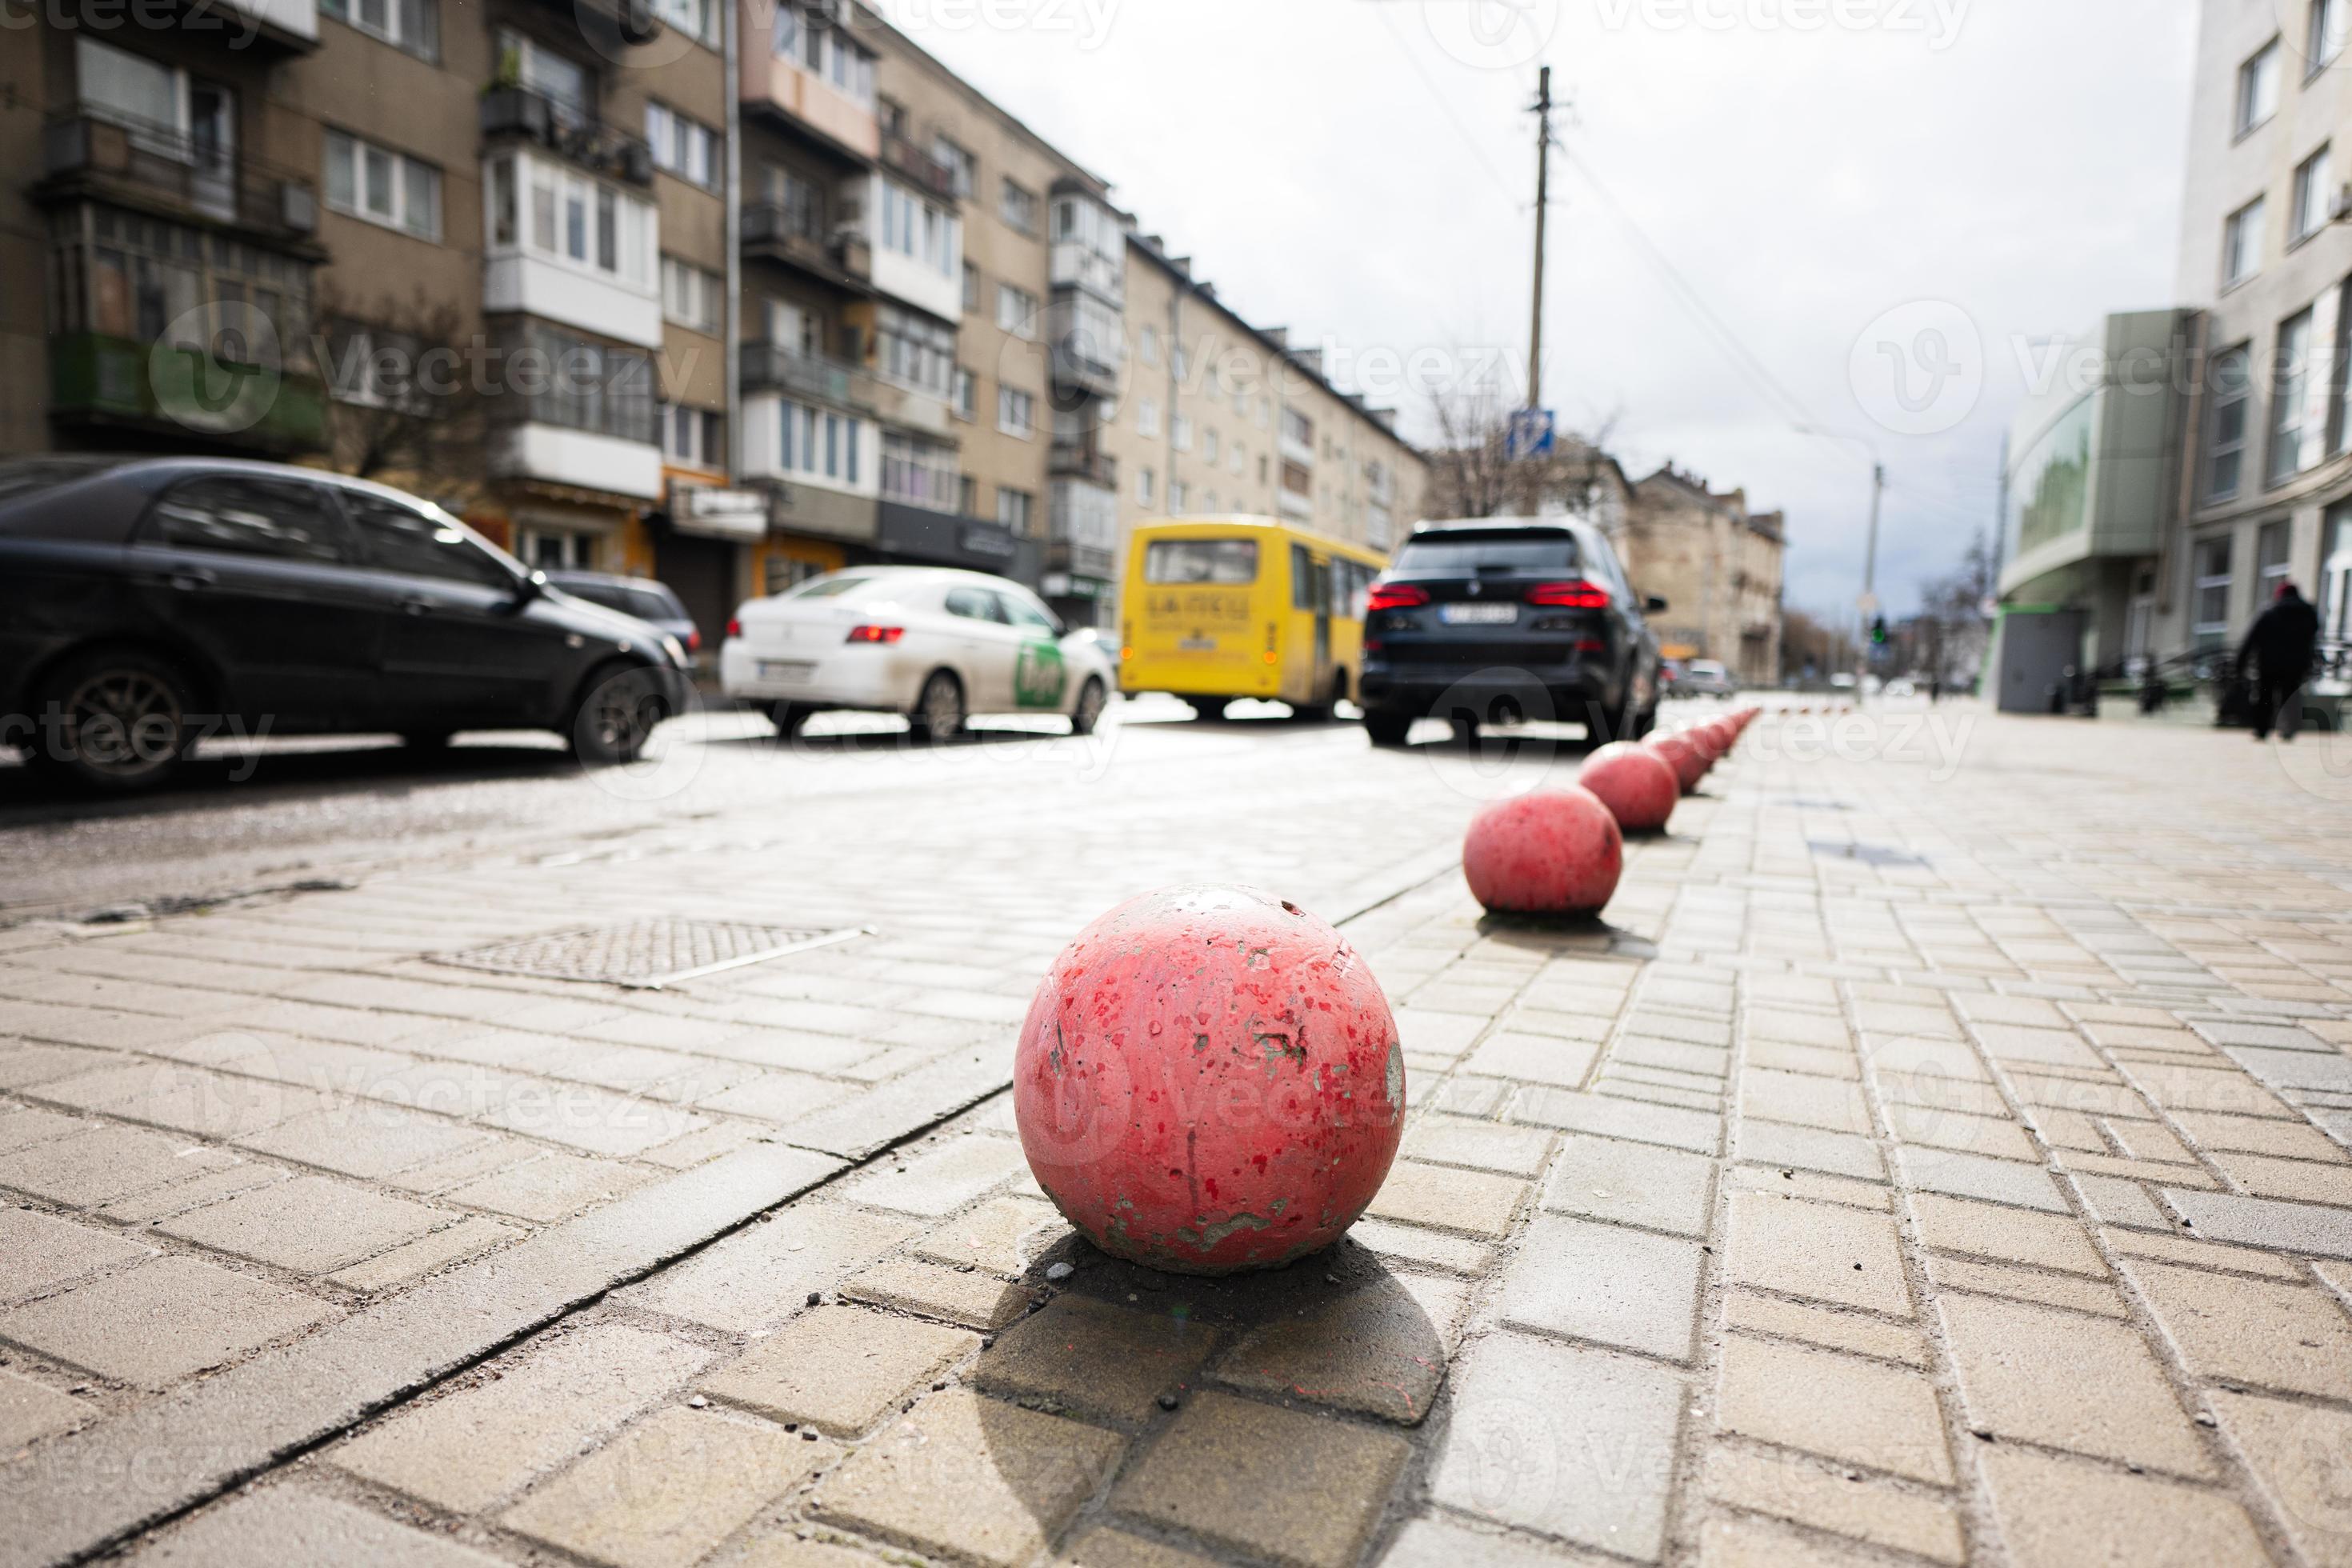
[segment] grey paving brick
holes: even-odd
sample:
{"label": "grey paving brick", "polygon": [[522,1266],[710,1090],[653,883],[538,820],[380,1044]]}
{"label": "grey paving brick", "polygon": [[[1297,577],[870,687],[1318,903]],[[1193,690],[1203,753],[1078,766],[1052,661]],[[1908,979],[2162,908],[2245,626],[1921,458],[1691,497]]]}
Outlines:
{"label": "grey paving brick", "polygon": [[1496,1332],[1476,1341],[1455,1367],[1451,1426],[1429,1481],[1433,1500],[1467,1513],[1649,1563],[1663,1552],[1667,1500],[1685,1393],[1682,1378],[1667,1368],[1640,1358]]}
{"label": "grey paving brick", "polygon": [[2069,1210],[2051,1175],[2039,1165],[1906,1143],[1895,1148],[1895,1157],[1900,1182],[1913,1190],[1932,1192],[2060,1214]]}
{"label": "grey paving brick", "polygon": [[352,1101],[294,1117],[268,1130],[236,1139],[245,1148],[362,1178],[376,1178],[457,1156],[494,1142],[491,1134],[399,1107],[374,1101]]}
{"label": "grey paving brick", "polygon": [[156,1250],[113,1232],[58,1218],[26,1208],[0,1208],[0,1300],[19,1300],[105,1269],[117,1268],[154,1256]]}
{"label": "grey paving brick", "polygon": [[1521,1251],[1506,1279],[1498,1314],[1513,1326],[1615,1345],[1673,1361],[1687,1362],[1694,1352],[1701,1252],[1695,1242],[1547,1214],[1529,1226]]}
{"label": "grey paving brick", "polygon": [[1895,1223],[1888,1215],[1750,1191],[1735,1191],[1730,1194],[1727,1277],[1732,1282],[1806,1299],[1842,1304],[1906,1319],[1914,1314]]}
{"label": "grey paving brick", "polygon": [[310,1325],[335,1318],[339,1311],[324,1301],[184,1257],[164,1257],[124,1272],[105,1276],[0,1315],[0,1334],[99,1374],[149,1388],[161,1388]]}
{"label": "grey paving brick", "polygon": [[830,1203],[799,1204],[771,1222],[752,1225],[625,1292],[629,1298],[655,1310],[731,1331],[747,1331],[771,1325],[802,1309],[807,1293],[833,1289],[845,1276],[916,1234],[920,1223],[909,1217],[871,1215]]}
{"label": "grey paving brick", "polygon": [[1673,1147],[1711,1156],[1721,1152],[1722,1118],[1714,1112],[1650,1104],[1550,1088],[1524,1089],[1510,1110],[1511,1121]]}
{"label": "grey paving brick", "polygon": [[1937,1304],[1956,1365],[1969,1423],[2000,1436],[2202,1479],[2215,1472],[2157,1361],[2130,1327],[2037,1305],[1948,1294]]}
{"label": "grey paving brick", "polygon": [[0,1158],[0,1186],[8,1186],[68,1205],[90,1208],[136,1193],[193,1179],[236,1162],[226,1152],[191,1144],[185,1138],[121,1125],[100,1124],[65,1138],[48,1141]]}
{"label": "grey paving brick", "polygon": [[446,1211],[321,1177],[305,1176],[239,1194],[163,1222],[157,1227],[168,1235],[299,1272],[322,1275],[425,1234],[454,1218]]}
{"label": "grey paving brick", "polygon": [[550,1222],[609,1201],[658,1179],[657,1173],[635,1165],[582,1155],[546,1153],[448,1189],[445,1195],[451,1202],[534,1221]]}
{"label": "grey paving brick", "polygon": [[1002,1332],[971,1370],[975,1384],[1020,1403],[1047,1401],[1072,1414],[1133,1425],[1148,1420],[1160,1395],[1188,1388],[1223,1338],[1217,1330],[1186,1316],[1064,1295]]}
{"label": "grey paving brick", "polygon": [[1877,1144],[1864,1137],[1775,1122],[1742,1121],[1736,1140],[1737,1158],[1762,1165],[1817,1171],[1865,1182],[1885,1182],[1886,1165]]}
{"label": "grey paving brick", "polygon": [[835,1437],[853,1437],[871,1428],[897,1405],[900,1397],[980,1347],[980,1336],[968,1331],[849,1307],[819,1307],[788,1321],[776,1334],[756,1343],[748,1354],[702,1379],[701,1386],[710,1394],[777,1420],[805,1424]]}
{"label": "grey paving brick", "polygon": [[1478,1120],[1426,1114],[1414,1120],[1406,1131],[1400,1152],[1402,1157],[1433,1163],[1459,1165],[1512,1175],[1533,1176],[1540,1173],[1556,1138],[1550,1131],[1538,1128],[1506,1126]]}
{"label": "grey paving brick", "polygon": [[1705,1235],[1712,1207],[1714,1163],[1703,1157],[1664,1148],[1589,1136],[1570,1137],[1556,1162],[1544,1189],[1542,1205],[1547,1211],[1615,1222],[1690,1237]]}
{"label": "grey paving brick", "polygon": [[952,1137],[911,1155],[898,1165],[877,1171],[844,1187],[843,1195],[861,1204],[929,1216],[944,1215],[1028,1170],[1021,1145],[1013,1140],[982,1136]]}
{"label": "grey paving brick", "polygon": [[2249,1197],[2179,1188],[2162,1190],[2162,1200],[2202,1237],[2309,1256],[2352,1258],[2352,1209]]}
{"label": "grey paving brick", "polygon": [[[1416,1276],[1382,1273],[1334,1287],[1330,1297],[1251,1329],[1216,1364],[1217,1378],[1233,1386],[1370,1414],[1410,1426],[1425,1418],[1452,1351],[1466,1291],[1460,1284]],[[1042,1312],[1006,1335],[1018,1334],[1046,1316]]]}
{"label": "grey paving brick", "polygon": [[2314,1563],[2337,1564],[2352,1551],[2352,1495],[2344,1483],[2352,1451],[2352,1415],[2339,1409],[2231,1391],[2215,1391],[2207,1396],[2229,1445],[2242,1457],[2297,1548]]}
{"label": "grey paving brick", "polygon": [[13,1455],[33,1442],[100,1416],[101,1408],[11,1372],[0,1370],[0,1453]]}
{"label": "grey paving brick", "polygon": [[470,1547],[297,1485],[278,1485],[242,1493],[184,1521],[125,1561],[141,1568],[242,1568],[257,1563],[334,1563],[340,1568],[493,1568],[499,1560]]}

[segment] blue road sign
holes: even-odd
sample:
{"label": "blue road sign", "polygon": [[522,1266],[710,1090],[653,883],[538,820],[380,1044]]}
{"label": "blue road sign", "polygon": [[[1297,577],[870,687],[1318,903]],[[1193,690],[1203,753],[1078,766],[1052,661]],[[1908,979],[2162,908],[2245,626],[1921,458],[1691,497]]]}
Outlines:
{"label": "blue road sign", "polygon": [[1550,455],[1554,447],[1556,429],[1555,415],[1549,410],[1523,409],[1513,412],[1509,417],[1507,438],[1507,455],[1513,461]]}

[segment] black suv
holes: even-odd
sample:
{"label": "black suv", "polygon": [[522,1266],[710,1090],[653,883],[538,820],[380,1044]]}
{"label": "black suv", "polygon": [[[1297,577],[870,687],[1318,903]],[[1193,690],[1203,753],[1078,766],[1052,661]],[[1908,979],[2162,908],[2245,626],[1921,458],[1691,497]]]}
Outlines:
{"label": "black suv", "polygon": [[683,649],[641,622],[545,589],[543,581],[436,506],[381,485],[298,468],[226,459],[35,458],[0,463],[0,742],[90,786],[122,791],[158,784],[204,739],[389,731],[427,747],[466,729],[553,729],[567,735],[585,763],[627,762],[687,698]]}
{"label": "black suv", "polygon": [[1401,745],[1416,719],[1434,714],[1474,734],[1477,724],[1541,718],[1583,723],[1594,742],[1644,735],[1654,722],[1659,694],[1660,655],[1643,617],[1666,605],[1634,594],[1612,549],[1599,531],[1579,521],[1489,519],[1420,524],[1370,589],[1360,689],[1367,730],[1375,745]]}

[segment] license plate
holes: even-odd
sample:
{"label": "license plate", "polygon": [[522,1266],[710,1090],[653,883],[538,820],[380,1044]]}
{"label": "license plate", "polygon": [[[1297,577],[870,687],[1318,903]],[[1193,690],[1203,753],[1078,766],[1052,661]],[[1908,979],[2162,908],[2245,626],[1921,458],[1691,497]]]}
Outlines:
{"label": "license plate", "polygon": [[1179,644],[1180,648],[1186,652],[1202,652],[1214,651],[1218,646],[1215,637],[1193,637],[1182,639]]}
{"label": "license plate", "polygon": [[768,679],[792,681],[804,680],[813,674],[814,665],[813,661],[761,661],[760,671],[762,678]]}
{"label": "license plate", "polygon": [[1506,604],[1447,604],[1440,606],[1441,622],[1449,625],[1492,625],[1514,623],[1517,617],[1517,605]]}

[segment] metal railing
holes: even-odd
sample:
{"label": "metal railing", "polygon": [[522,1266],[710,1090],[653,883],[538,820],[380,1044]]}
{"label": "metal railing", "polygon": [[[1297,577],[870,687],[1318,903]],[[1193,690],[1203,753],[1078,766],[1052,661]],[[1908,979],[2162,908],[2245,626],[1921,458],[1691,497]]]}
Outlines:
{"label": "metal railing", "polygon": [[59,191],[112,185],[123,194],[163,198],[192,218],[234,226],[290,243],[309,239],[317,229],[317,187],[308,176],[203,144],[173,130],[125,123],[79,110],[49,120],[43,128],[44,183]]}
{"label": "metal railing", "polygon": [[653,151],[645,139],[530,88],[511,85],[491,88],[480,100],[479,128],[485,138],[509,134],[521,135],[564,159],[633,184],[650,185],[654,172]]}

